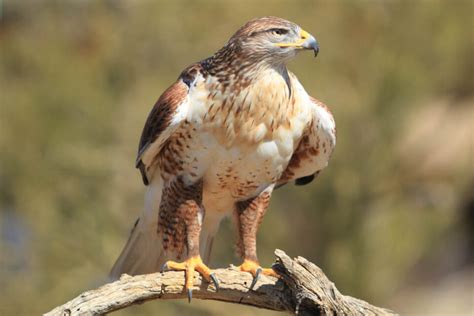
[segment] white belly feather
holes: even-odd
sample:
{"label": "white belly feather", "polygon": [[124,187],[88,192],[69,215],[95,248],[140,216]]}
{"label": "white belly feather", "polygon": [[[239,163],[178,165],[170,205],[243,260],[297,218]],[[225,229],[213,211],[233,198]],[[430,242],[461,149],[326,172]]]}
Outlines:
{"label": "white belly feather", "polygon": [[198,137],[201,143],[206,150],[207,155],[199,158],[206,170],[203,175],[204,183],[204,202],[206,209],[212,209],[222,212],[231,211],[235,202],[248,199],[257,195],[270,185],[276,182],[287,166],[301,133],[289,130],[280,133],[281,137],[256,143],[253,147],[246,144],[242,146],[237,145],[230,148],[218,142],[218,138],[210,133],[201,133]]}

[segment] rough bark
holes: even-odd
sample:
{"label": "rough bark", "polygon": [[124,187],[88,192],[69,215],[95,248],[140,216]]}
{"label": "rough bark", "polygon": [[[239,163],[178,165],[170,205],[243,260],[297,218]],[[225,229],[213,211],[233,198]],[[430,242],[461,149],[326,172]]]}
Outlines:
{"label": "rough bark", "polygon": [[[349,296],[342,295],[335,286],[316,265],[301,257],[292,259],[280,250],[276,250],[275,254],[277,258],[273,268],[282,276],[279,280],[262,275],[252,291],[248,289],[253,279],[250,274],[238,271],[235,267],[215,270],[220,283],[220,289],[216,293],[215,286],[204,281],[196,272],[195,278],[193,298],[214,300],[249,305],[270,310],[281,311],[302,315],[396,315],[392,311],[382,308],[373,306],[366,302]],[[184,283],[184,272],[167,272],[133,276],[124,275],[117,281],[106,284],[97,289],[84,292],[75,298],[45,314],[49,316],[54,315],[99,315],[125,308],[131,305],[154,299],[182,299],[187,296],[182,292]]]}

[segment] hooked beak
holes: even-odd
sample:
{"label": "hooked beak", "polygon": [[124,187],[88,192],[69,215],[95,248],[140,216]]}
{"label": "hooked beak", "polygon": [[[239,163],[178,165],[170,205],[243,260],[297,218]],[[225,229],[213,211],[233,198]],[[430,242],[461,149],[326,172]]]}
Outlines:
{"label": "hooked beak", "polygon": [[319,51],[319,45],[317,41],[312,35],[305,31],[301,29],[299,34],[300,36],[298,40],[296,42],[292,43],[277,43],[276,45],[280,47],[293,47],[299,49],[310,49],[314,51],[315,57],[318,55]]}
{"label": "hooked beak", "polygon": [[[315,57],[318,55],[319,51],[319,44],[315,38],[311,35],[310,34],[305,32],[308,36],[308,38],[302,43],[302,47],[305,49],[310,49],[314,51],[314,55]],[[303,30],[302,32],[304,32]]]}

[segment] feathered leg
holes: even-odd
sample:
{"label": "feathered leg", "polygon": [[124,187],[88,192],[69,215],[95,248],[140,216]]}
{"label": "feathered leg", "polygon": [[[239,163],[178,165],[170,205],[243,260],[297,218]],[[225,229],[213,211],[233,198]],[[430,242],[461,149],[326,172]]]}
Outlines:
{"label": "feathered leg", "polygon": [[256,241],[258,228],[268,207],[273,187],[264,191],[254,198],[236,203],[236,207],[234,212],[234,216],[236,221],[238,233],[237,249],[238,255],[243,258],[243,262],[239,267],[241,271],[249,272],[255,277],[250,287],[251,290],[256,283],[261,273],[272,276],[279,277],[272,269],[262,269],[258,261],[256,247]]}
{"label": "feathered leg", "polygon": [[186,246],[187,254],[187,259],[183,262],[168,261],[163,265],[163,270],[176,270],[185,271],[185,285],[184,289],[188,294],[189,302],[192,297],[192,291],[194,276],[194,272],[197,271],[202,275],[204,279],[215,284],[216,289],[218,289],[218,283],[214,273],[202,262],[199,252],[199,240],[204,212],[202,204],[202,180],[192,185],[186,185],[181,178],[177,178],[166,186],[160,207],[160,211],[158,225],[162,234],[163,242],[163,247],[165,251],[177,254],[181,254]]}

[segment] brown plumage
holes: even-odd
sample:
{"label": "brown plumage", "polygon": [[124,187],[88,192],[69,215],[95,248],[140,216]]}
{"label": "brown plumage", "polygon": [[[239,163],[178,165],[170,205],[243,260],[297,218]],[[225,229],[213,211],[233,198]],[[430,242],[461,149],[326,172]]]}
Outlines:
{"label": "brown plumage", "polygon": [[308,183],[325,167],[335,145],[335,125],[331,114],[325,105],[308,95],[295,76],[287,70],[286,64],[298,51],[308,49],[318,52],[319,48],[315,39],[296,24],[277,17],[265,17],[248,22],[233,35],[225,46],[212,56],[185,69],[174,84],[163,93],[153,108],[147,120],[140,140],[136,166],[140,169],[147,191],[144,210],[112,271],[112,276],[117,277],[122,273],[139,274],[158,270],[165,261],[187,259],[182,263],[168,261],[164,267],[187,271],[186,290],[192,290],[192,271],[197,270],[207,280],[217,282],[211,271],[203,262],[208,262],[214,237],[222,218],[233,214],[238,230],[237,251],[244,261],[240,268],[257,276],[260,272],[274,276],[272,269],[261,269],[258,263],[256,247],[257,230],[267,209],[273,189],[295,179],[298,185]]}

